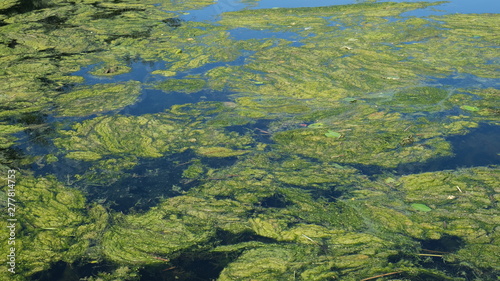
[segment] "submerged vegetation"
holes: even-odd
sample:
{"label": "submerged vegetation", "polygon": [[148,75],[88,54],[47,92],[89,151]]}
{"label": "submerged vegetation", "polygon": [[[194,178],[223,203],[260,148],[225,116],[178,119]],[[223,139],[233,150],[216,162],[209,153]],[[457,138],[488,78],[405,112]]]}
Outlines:
{"label": "submerged vegetation", "polygon": [[[500,92],[495,86],[498,80],[498,14],[455,14],[425,17],[402,16],[404,12],[438,6],[441,2],[369,3],[313,8],[280,8],[227,12],[215,23],[183,20],[181,13],[214,4],[214,0],[184,1],[80,1],[51,0],[34,2],[31,8],[18,1],[3,1],[0,5],[0,119],[0,167],[5,176],[8,170],[16,169],[16,274],[0,272],[0,280],[53,280],[61,264],[84,280],[357,280],[379,276],[392,276],[404,280],[495,280],[500,273],[499,198],[500,166],[496,165],[453,169],[423,168],[428,163],[456,156],[452,138],[473,133],[484,125],[499,126]],[[199,99],[187,103],[165,102],[156,113],[130,114],[124,109],[149,99],[154,88],[154,95],[184,93]],[[237,36],[238,27],[268,35],[261,39]],[[134,77],[134,62],[146,65],[146,78]],[[297,34],[292,38],[269,38],[268,32]],[[2,253],[10,252],[7,243],[1,244]],[[9,229],[1,228],[2,237],[9,237]],[[11,194],[1,190],[2,203]],[[162,66],[149,67],[159,60]]]}

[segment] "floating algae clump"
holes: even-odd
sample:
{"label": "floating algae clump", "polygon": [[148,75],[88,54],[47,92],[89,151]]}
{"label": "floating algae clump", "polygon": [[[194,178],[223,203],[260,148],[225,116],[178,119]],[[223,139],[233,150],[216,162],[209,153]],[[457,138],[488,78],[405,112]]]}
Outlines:
{"label": "floating algae clump", "polygon": [[[498,26],[492,23],[499,18],[497,14],[481,15],[450,15],[428,19],[399,17],[399,13],[418,8],[422,8],[441,3],[389,3],[385,2],[312,8],[252,10],[224,13],[220,22],[229,28],[242,27],[259,30],[288,31],[300,32],[305,36],[300,41],[302,46],[291,46],[283,44],[260,50],[251,56],[252,60],[243,66],[229,66],[209,72],[215,86],[220,79],[237,91],[302,98],[327,98],[338,100],[349,96],[366,95],[373,92],[394,90],[404,87],[421,86],[423,76],[445,77],[456,72],[467,73],[483,77],[496,77],[495,63],[488,63],[494,61],[496,50],[492,47],[498,44],[492,36],[475,36],[475,34],[498,34]],[[478,20],[479,33],[469,23]],[[463,50],[471,50],[473,54],[465,54]],[[260,86],[255,86],[255,81],[263,82]],[[400,20],[391,20],[385,17],[393,17]]]}
{"label": "floating algae clump", "polygon": [[[65,1],[45,1],[34,9],[23,13],[14,10],[7,14],[1,16],[2,24],[0,28],[0,54],[3,58],[0,62],[0,86],[6,93],[0,97],[7,107],[1,112],[1,116],[17,115],[24,112],[47,110],[51,107],[54,97],[59,95],[61,91],[82,82],[83,78],[68,75],[81,67],[96,64],[101,65],[90,73],[102,76],[111,76],[127,72],[131,69],[129,65],[132,60],[139,57],[146,60],[167,59],[179,63],[187,64],[199,56],[203,46],[197,46],[197,52],[186,56],[184,62],[180,62],[179,52],[190,36],[183,36],[184,33],[199,34],[206,34],[210,32],[197,29],[191,24],[177,32],[175,27],[169,26],[168,22],[174,21],[182,25],[182,21],[176,18],[174,14],[159,10],[158,4],[170,11],[177,11],[186,8],[198,8],[212,4],[212,0],[178,2],[174,4],[170,1],[121,1],[117,3],[110,1],[102,1],[98,3],[91,1],[79,1],[70,4]],[[70,115],[86,115],[90,110],[82,113],[71,106],[70,97],[60,99],[59,113]],[[21,3],[20,1],[2,1],[0,9],[6,9]],[[114,104],[102,109],[106,111],[111,107],[119,107],[131,100],[125,101],[121,96],[119,105]],[[228,56],[234,53],[214,47],[214,52]],[[110,97],[106,101],[115,100]],[[214,62],[216,58],[207,61]]]}
{"label": "floating algae clump", "polygon": [[126,83],[112,84],[99,84],[83,87],[77,87],[70,92],[61,95],[56,98],[56,102],[60,109],[60,115],[67,116],[83,116],[122,108],[135,102],[140,93],[140,83],[136,81],[130,81]]}
{"label": "floating algae clump", "polygon": [[[496,167],[489,168],[480,167],[451,171],[430,172],[403,176],[391,184],[399,190],[398,194],[394,194],[390,201],[383,197],[374,196],[365,201],[366,207],[361,211],[372,219],[379,228],[392,233],[401,233],[421,240],[437,242],[450,240],[461,241],[457,246],[438,249],[447,253],[443,255],[444,260],[465,266],[476,272],[482,272],[487,279],[500,273],[500,258],[494,254],[500,247],[497,228],[500,222],[500,212],[495,208],[500,176],[500,170]],[[423,212],[419,210],[424,203],[426,207]],[[472,253],[479,250],[483,253],[479,255]],[[414,209],[415,204],[420,208]],[[381,207],[376,205],[385,205]]]}
{"label": "floating algae clump", "polygon": [[[166,114],[157,114],[155,115],[131,116],[115,116],[111,117],[105,116],[95,118],[73,126],[73,130],[61,131],[62,134],[68,136],[55,140],[58,145],[68,150],[68,157],[76,159],[97,159],[97,155],[106,156],[123,156],[130,155],[138,157],[159,157],[168,152],[172,153],[181,152],[190,148],[198,148],[201,155],[210,154],[209,148],[213,145],[221,143],[238,148],[243,147],[249,143],[250,139],[235,133],[226,133],[222,130],[207,130],[196,121],[192,122],[177,120]],[[186,114],[187,120],[193,117],[176,108],[174,116]],[[243,151],[229,153],[230,149],[221,147],[226,153],[236,155],[246,153]],[[201,111],[195,110],[195,114],[200,115]],[[90,157],[83,154],[89,153]],[[116,130],[119,126],[122,130]]]}
{"label": "floating algae clump", "polygon": [[21,132],[24,128],[20,126],[14,125],[6,125],[0,124],[0,148],[7,148],[14,144],[16,139],[16,138],[11,135],[14,133]]}
{"label": "floating algae clump", "polygon": [[[302,276],[303,280],[324,280],[337,276],[358,276],[363,273],[370,274],[373,269],[388,267],[387,258],[390,254],[395,254],[399,245],[410,242],[393,243],[370,234],[351,232],[339,228],[360,228],[362,221],[348,204],[317,199],[299,189],[279,187],[279,182],[269,183],[273,176],[265,178],[266,170],[259,174],[257,169],[248,170],[249,162],[240,166],[239,175],[226,174],[227,178],[221,173],[212,176],[220,178],[206,181],[203,185],[188,191],[186,195],[170,198],[143,214],[115,215],[116,224],[103,235],[103,251],[107,258],[123,265],[143,265],[164,263],[166,259],[175,264],[182,260],[202,257],[208,259],[220,252],[236,258],[221,272],[220,280],[227,280],[268,277],[274,280],[288,280],[290,276]],[[261,241],[247,241],[249,234]],[[238,172],[231,168],[224,173]],[[223,262],[214,258],[214,264]],[[247,266],[252,261],[254,266]]]}
{"label": "floating algae clump", "polygon": [[[125,174],[123,170],[132,168],[137,164],[140,158],[157,158],[190,150],[203,157],[228,157],[242,155],[248,153],[254,142],[249,134],[242,135],[236,132],[227,131],[222,127],[216,128],[210,124],[213,115],[228,110],[219,103],[201,103],[174,106],[165,113],[149,114],[138,116],[125,116],[121,115],[96,117],[73,125],[71,130],[60,130],[61,136],[54,141],[57,146],[64,149],[68,158],[83,161],[96,161],[91,168],[86,171],[84,175],[78,175],[78,178],[96,180],[102,184],[106,182],[112,183]],[[103,179],[99,180],[100,175]]]}
{"label": "floating algae clump", "polygon": [[[105,209],[97,205],[91,208],[85,205],[85,199],[81,192],[66,187],[53,178],[34,178],[26,174],[18,173],[14,174],[18,180],[15,187],[16,211],[16,234],[15,245],[2,244],[2,249],[7,253],[7,247],[14,246],[16,250],[16,274],[11,276],[12,280],[24,280],[33,274],[48,269],[52,264],[62,261],[70,263],[82,258],[97,258],[92,256],[86,257],[86,252],[90,245],[98,240],[107,223],[107,215]],[[8,237],[7,228],[3,227],[1,231],[3,236]]]}
{"label": "floating algae clump", "polygon": [[[281,150],[291,153],[298,153],[310,157],[321,159],[325,161],[335,161],[343,163],[356,163],[370,165],[378,165],[386,167],[394,167],[401,163],[420,162],[434,157],[451,155],[451,145],[442,137],[447,134],[448,127],[444,127],[438,123],[431,123],[424,119],[418,122],[403,119],[400,114],[381,111],[371,107],[359,104],[352,111],[319,121],[325,125],[319,128],[312,127],[288,130],[274,134],[273,139]],[[339,137],[329,137],[329,131],[340,133]],[[474,122],[467,126],[476,126]],[[418,137],[413,135],[418,133]]]}
{"label": "floating algae clump", "polygon": [[[237,90],[232,102],[175,105],[165,112],[140,116],[102,116],[75,122],[70,129],[61,129],[55,143],[63,152],[54,152],[52,159],[66,157],[91,167],[80,177],[108,185],[145,158],[158,158],[189,151],[199,159],[184,159],[192,165],[184,170],[181,196],[170,198],[145,213],[113,214],[113,224],[99,235],[107,221],[105,210],[96,206],[86,212],[82,195],[48,177],[35,179],[27,176],[19,186],[34,190],[24,209],[28,243],[22,241],[25,276],[48,268],[49,264],[59,261],[74,262],[80,254],[98,263],[103,257],[119,265],[111,274],[101,273],[103,280],[137,278],[137,266],[158,271],[169,258],[176,272],[192,270],[185,260],[213,262],[222,272],[219,279],[326,280],[334,279],[357,280],[390,272],[400,272],[400,279],[458,279],[463,270],[487,277],[498,275],[498,215],[496,211],[498,173],[496,168],[478,168],[449,172],[435,172],[372,180],[353,167],[376,165],[383,169],[453,154],[446,136],[462,134],[482,121],[498,123],[498,92],[494,89],[442,89],[421,78],[443,78],[456,72],[496,78],[497,15],[452,15],[423,19],[399,17],[400,13],[440,3],[369,3],[319,8],[250,10],[223,14],[219,25],[187,21],[158,9],[173,11],[203,7],[214,1],[122,1],[79,1],[69,4],[62,1],[49,1],[53,6],[18,15],[3,15],[0,30],[0,86],[7,90],[0,97],[5,106],[0,115],[13,120],[26,113],[45,110],[55,104],[61,116],[83,116],[118,109],[134,102],[139,92],[138,82],[76,87],[84,78],[66,75],[84,66],[98,64],[89,74],[110,77],[130,70],[130,62],[164,60],[166,67],[157,73],[167,76],[178,75],[184,79],[168,79],[154,85],[168,91],[195,92],[202,89]],[[447,242],[449,238],[463,243],[443,256],[449,268],[437,270],[421,259],[419,243]],[[243,28],[294,32],[302,37],[296,45],[286,39],[234,40],[231,29]],[[0,136],[10,146],[22,126],[4,122]],[[233,157],[235,164],[221,169],[217,160],[209,157]],[[434,118],[449,111],[462,115]],[[265,143],[257,143],[252,137],[266,139]]]}
{"label": "floating algae clump", "polygon": [[171,79],[158,83],[155,87],[162,90],[166,92],[176,92],[192,93],[197,92],[203,89],[205,85],[205,81],[200,79]]}
{"label": "floating algae clump", "polygon": [[246,208],[237,202],[229,200],[222,200],[206,199],[189,196],[180,196],[167,200],[158,206],[143,214],[119,216],[115,218],[117,222],[103,237],[104,254],[111,260],[122,263],[135,264],[145,264],[158,263],[162,262],[154,257],[173,259],[181,255],[191,253],[195,255],[212,247],[217,240],[215,238],[217,229],[224,228],[230,228],[230,224],[241,224],[239,216],[244,213]]}
{"label": "floating algae clump", "polygon": [[396,110],[399,112],[426,111],[436,110],[440,110],[445,106],[440,103],[449,95],[447,91],[440,89],[432,87],[416,87],[404,89],[395,93],[391,101],[387,102],[392,110]]}
{"label": "floating algae clump", "polygon": [[488,121],[498,125],[500,124],[499,118],[500,114],[500,102],[499,104],[500,91],[499,89],[491,88],[476,90],[472,90],[466,91],[473,95],[474,99],[464,101],[464,104],[461,105],[461,109],[463,109],[473,113],[470,118],[474,120]]}
{"label": "floating algae clump", "polygon": [[[1,4],[0,2],[0,10],[8,9],[9,8],[18,4],[19,4],[20,0],[5,0],[4,2],[3,0]],[[2,19],[1,17],[0,19]]]}
{"label": "floating algae clump", "polygon": [[[258,280],[291,280],[295,279],[298,271],[307,267],[315,256],[313,247],[285,246],[272,245],[264,247],[245,251],[238,259],[223,270],[218,280],[222,281],[231,280],[245,280],[249,279]],[[324,263],[322,272],[313,278],[307,280],[324,280],[337,277],[336,272],[324,272],[333,266],[326,261],[317,260],[317,264]]]}

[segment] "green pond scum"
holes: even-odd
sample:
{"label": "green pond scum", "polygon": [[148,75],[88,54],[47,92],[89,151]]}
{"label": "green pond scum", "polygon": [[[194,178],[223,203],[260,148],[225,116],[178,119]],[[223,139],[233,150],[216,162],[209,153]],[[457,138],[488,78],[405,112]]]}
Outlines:
{"label": "green pond scum", "polygon": [[[421,17],[403,15],[408,11],[439,9],[445,2],[391,2],[361,1],[357,4],[307,8],[250,9],[221,13],[215,21],[186,20],[189,12],[217,4],[214,0],[146,1],[45,0],[37,1],[3,0],[0,4],[0,170],[5,180],[9,170],[16,170],[15,196],[5,188],[0,191],[2,209],[7,210],[9,198],[15,198],[15,275],[6,270],[11,245],[3,238],[0,280],[80,280],[95,281],[128,280],[305,280],[497,280],[500,275],[500,168],[496,146],[487,151],[498,158],[490,165],[461,165],[433,167],[443,159],[460,159],[453,140],[500,124],[500,97],[498,69],[499,14],[450,14]],[[126,108],[153,104],[163,108],[142,114],[129,114]],[[175,103],[178,93],[201,97],[184,103]],[[145,79],[132,76],[138,63],[144,65]],[[149,103],[147,98],[173,97],[174,101]],[[12,236],[8,227],[1,227],[0,234],[5,238]],[[295,34],[293,38],[268,35]],[[119,200],[130,195],[128,205]]]}

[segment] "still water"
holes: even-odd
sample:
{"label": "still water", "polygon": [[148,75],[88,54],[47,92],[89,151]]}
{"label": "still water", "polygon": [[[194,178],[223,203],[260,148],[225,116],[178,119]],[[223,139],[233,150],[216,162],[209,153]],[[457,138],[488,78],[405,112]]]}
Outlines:
{"label": "still water", "polygon": [[500,156],[499,21],[497,1],[286,1],[274,0],[252,1],[86,1],[7,1],[0,4],[1,124],[1,173],[17,175],[0,194],[10,217],[15,219],[16,232],[1,231],[14,244],[3,243],[1,249],[11,263],[0,274],[0,280],[392,280],[498,280],[500,259],[499,208]]}

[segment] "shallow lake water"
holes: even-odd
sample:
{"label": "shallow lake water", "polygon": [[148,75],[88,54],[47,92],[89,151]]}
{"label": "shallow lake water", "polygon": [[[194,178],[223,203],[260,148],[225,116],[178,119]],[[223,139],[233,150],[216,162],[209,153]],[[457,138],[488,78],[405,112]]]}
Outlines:
{"label": "shallow lake water", "polygon": [[0,3],[0,165],[6,185],[0,193],[6,223],[13,227],[0,229],[5,268],[0,274],[0,280],[39,280],[44,281],[103,280],[496,280],[500,272],[500,209],[500,137],[499,6],[496,0],[466,1],[340,1],[267,0],[257,1],[168,0],[116,1],[12,0]]}

